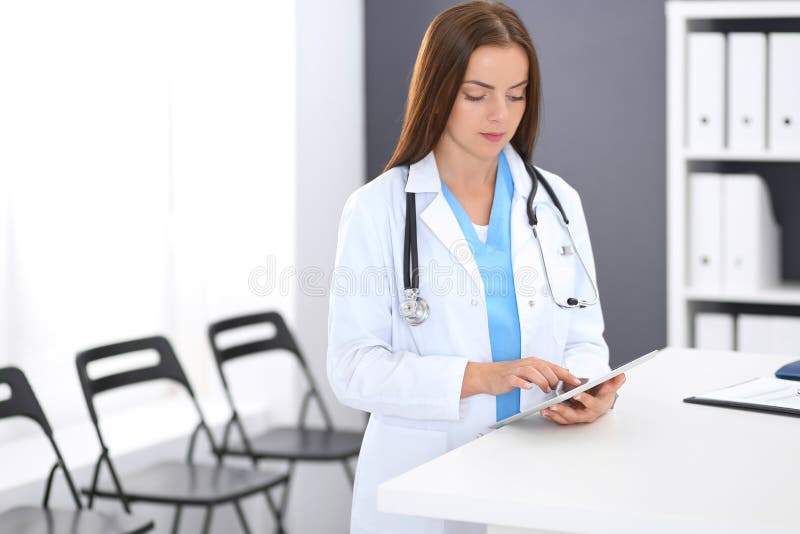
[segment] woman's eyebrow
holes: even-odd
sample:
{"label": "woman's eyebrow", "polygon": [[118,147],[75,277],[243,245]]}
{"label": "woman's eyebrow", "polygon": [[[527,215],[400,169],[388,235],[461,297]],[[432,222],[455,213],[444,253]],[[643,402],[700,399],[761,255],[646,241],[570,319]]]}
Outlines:
{"label": "woman's eyebrow", "polygon": [[[495,87],[480,81],[474,80],[468,80],[462,83],[470,83],[475,84],[488,89],[495,89]],[[509,89],[512,89],[520,86],[525,84],[529,81],[528,80],[524,80],[510,87]]]}

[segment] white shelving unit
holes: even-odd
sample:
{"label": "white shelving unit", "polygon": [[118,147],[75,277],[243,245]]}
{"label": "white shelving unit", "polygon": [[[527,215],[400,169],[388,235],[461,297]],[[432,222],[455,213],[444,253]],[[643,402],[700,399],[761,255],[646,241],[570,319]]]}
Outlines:
{"label": "white shelving unit", "polygon": [[755,304],[778,306],[800,306],[800,284],[787,283],[778,288],[743,292],[701,291],[688,287],[688,240],[687,223],[688,201],[688,177],[690,165],[695,162],[779,162],[797,164],[798,176],[800,180],[800,146],[797,152],[776,151],[740,152],[729,150],[702,152],[690,149],[686,142],[686,43],[691,24],[695,22],[751,19],[756,26],[759,21],[775,19],[800,19],[800,1],[780,0],[772,1],[671,1],[665,3],[667,48],[667,266],[668,343],[672,346],[685,347],[691,346],[693,313],[698,303]]}

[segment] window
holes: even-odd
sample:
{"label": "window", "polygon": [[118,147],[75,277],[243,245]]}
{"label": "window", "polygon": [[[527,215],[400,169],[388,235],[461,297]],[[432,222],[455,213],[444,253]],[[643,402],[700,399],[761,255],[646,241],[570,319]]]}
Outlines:
{"label": "window", "polygon": [[[0,361],[20,366],[29,376],[48,415],[56,425],[87,417],[74,366],[75,352],[98,344],[159,333],[169,336],[195,387],[202,394],[214,391],[217,381],[205,335],[206,324],[221,317],[255,310],[279,309],[292,319],[291,294],[255,295],[248,285],[249,271],[273,258],[279,267],[294,263],[295,145],[294,7],[292,3],[149,1],[130,3],[78,2],[13,3],[0,7],[0,69],[4,79],[0,92],[0,145],[5,156],[0,163],[0,295],[3,304],[0,337]],[[274,377],[276,395],[282,395],[290,380]]]}

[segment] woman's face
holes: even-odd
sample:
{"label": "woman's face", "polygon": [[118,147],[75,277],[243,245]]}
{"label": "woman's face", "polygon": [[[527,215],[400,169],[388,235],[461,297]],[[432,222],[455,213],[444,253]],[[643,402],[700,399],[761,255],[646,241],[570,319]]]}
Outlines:
{"label": "woman's face", "polygon": [[[465,76],[452,108],[443,135],[451,142],[479,159],[491,159],[497,157],[503,146],[511,140],[522,118],[526,106],[525,97],[528,78],[528,58],[523,48],[515,44],[510,47],[482,46],[474,50],[470,57]],[[494,136],[485,134],[501,134]]]}

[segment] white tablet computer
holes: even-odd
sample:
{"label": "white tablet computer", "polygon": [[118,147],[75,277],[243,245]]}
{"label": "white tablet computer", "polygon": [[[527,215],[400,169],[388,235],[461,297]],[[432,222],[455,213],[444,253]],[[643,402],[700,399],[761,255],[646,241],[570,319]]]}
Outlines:
{"label": "white tablet computer", "polygon": [[651,352],[633,360],[603,376],[590,380],[585,383],[546,401],[493,424],[490,428],[496,429],[523,418],[536,414],[541,410],[563,402],[582,392],[592,388],[616,376],[625,372],[655,356],[660,350],[655,350]]}

